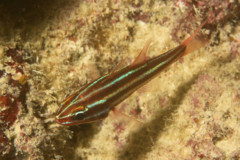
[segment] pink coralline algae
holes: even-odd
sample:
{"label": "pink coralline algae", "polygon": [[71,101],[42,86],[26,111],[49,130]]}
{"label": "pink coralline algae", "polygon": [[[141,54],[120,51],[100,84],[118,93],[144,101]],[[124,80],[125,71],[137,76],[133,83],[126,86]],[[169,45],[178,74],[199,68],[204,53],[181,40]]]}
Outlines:
{"label": "pink coralline algae", "polygon": [[[9,89],[10,90],[12,89],[11,88],[15,89],[15,90],[12,91],[6,91],[6,92],[1,89],[0,102],[1,106],[0,107],[0,127],[1,125],[0,134],[0,155],[4,155],[4,154],[8,153],[11,147],[9,141],[9,140],[4,133],[4,131],[8,129],[13,125],[17,118],[19,111],[19,106],[22,105],[24,106],[25,102],[26,94],[28,90],[28,86],[26,82],[26,76],[23,71],[24,61],[21,55],[17,50],[13,49],[9,49],[6,53],[6,57],[11,57],[12,61],[10,62],[5,62],[3,66],[3,70],[0,70],[0,78],[4,78],[8,79],[2,84],[0,85],[7,85]],[[7,67],[9,70],[9,66],[14,72],[11,72],[7,71]],[[16,90],[17,87],[18,92]]]}
{"label": "pink coralline algae", "polygon": [[240,43],[240,37],[238,37],[233,41],[231,42],[231,46],[230,57],[231,59],[235,59],[236,57],[240,55],[240,49],[239,51]]}
{"label": "pink coralline algae", "polygon": [[195,15],[198,9],[201,13],[204,13],[204,16],[209,19],[209,23],[216,23],[220,20],[224,19],[229,13],[227,13],[232,11],[237,8],[236,7],[235,3],[237,3],[237,2],[226,0],[221,1],[211,0],[201,0],[197,1],[187,0],[176,0],[175,3],[176,7],[182,9],[180,8],[184,8],[187,9],[189,13],[187,17],[188,19]]}
{"label": "pink coralline algae", "polygon": [[205,28],[209,29],[211,33],[212,32],[216,31],[216,25],[223,24],[231,17],[235,17],[233,13],[237,12],[237,10],[239,10],[238,2],[232,2],[228,0],[219,1],[213,0],[201,0],[197,1],[187,0],[175,0],[175,7],[182,11],[184,9],[187,14],[178,20],[179,25],[176,25],[176,28],[173,29],[171,35],[175,41],[180,42],[182,37],[178,37],[178,33],[182,33],[183,31],[188,33],[192,31],[193,25],[196,21],[195,16],[200,13],[201,13],[202,20],[203,19],[207,19],[207,25],[205,25]]}

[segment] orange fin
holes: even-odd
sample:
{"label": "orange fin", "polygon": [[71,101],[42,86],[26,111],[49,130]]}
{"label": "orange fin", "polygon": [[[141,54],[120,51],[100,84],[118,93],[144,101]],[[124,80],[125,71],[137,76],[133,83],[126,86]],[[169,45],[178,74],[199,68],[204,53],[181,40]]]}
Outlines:
{"label": "orange fin", "polygon": [[189,53],[199,49],[203,46],[204,46],[205,42],[203,40],[197,39],[195,37],[202,27],[206,24],[207,20],[205,20],[196,30],[191,36],[181,43],[181,45],[185,45],[186,47],[185,54],[184,52],[183,56]]}
{"label": "orange fin", "polygon": [[[141,124],[145,124],[143,122],[139,120],[124,113],[115,108],[111,110],[113,111],[113,112],[116,116],[113,118],[117,118],[115,117],[117,116],[121,116],[125,118],[127,118],[127,122],[129,122],[129,120],[133,120],[138,123]],[[119,118],[121,117],[117,117]]]}
{"label": "orange fin", "polygon": [[144,47],[136,58],[135,61],[130,65],[134,65],[142,63],[146,61],[146,54],[148,50],[149,46],[151,42],[151,39],[149,39],[146,43]]}
{"label": "orange fin", "polygon": [[181,45],[186,45],[186,46],[193,40],[196,35],[206,23],[208,21],[207,20],[203,21],[203,22],[196,30],[190,37],[183,41]]}

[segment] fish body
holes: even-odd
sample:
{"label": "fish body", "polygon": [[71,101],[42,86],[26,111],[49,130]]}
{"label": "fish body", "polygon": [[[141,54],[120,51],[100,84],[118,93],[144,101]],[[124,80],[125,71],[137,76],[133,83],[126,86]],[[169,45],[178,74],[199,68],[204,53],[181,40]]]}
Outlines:
{"label": "fish body", "polygon": [[89,84],[85,86],[75,93],[66,98],[65,100],[60,103],[60,107],[56,116],[56,122],[62,125],[75,125],[93,122],[107,117],[109,112],[118,104],[128,97],[135,91],[157,75],[165,68],[177,60],[188,52],[189,44],[196,33],[200,30],[203,24],[194,32],[194,34],[177,47],[165,53],[151,59],[146,60],[146,53],[150,42],[146,45],[137,58],[134,63],[125,67],[116,70],[93,81]]}

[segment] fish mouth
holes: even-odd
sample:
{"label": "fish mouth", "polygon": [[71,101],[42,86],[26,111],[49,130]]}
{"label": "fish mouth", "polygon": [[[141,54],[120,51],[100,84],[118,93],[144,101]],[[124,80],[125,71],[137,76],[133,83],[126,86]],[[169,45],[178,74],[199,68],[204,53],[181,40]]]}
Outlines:
{"label": "fish mouth", "polygon": [[61,124],[62,126],[62,123],[60,119],[59,120],[58,116],[59,115],[55,116],[55,120],[57,124]]}
{"label": "fish mouth", "polygon": [[59,119],[56,115],[55,119],[56,123],[61,125],[68,126],[72,125],[71,121],[68,120],[70,119]]}

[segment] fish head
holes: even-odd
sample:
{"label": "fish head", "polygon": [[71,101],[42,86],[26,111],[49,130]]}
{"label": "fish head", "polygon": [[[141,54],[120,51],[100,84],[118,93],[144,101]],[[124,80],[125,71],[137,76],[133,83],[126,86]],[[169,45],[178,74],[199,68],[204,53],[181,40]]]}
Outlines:
{"label": "fish head", "polygon": [[75,125],[85,123],[87,123],[88,120],[87,119],[86,120],[84,115],[88,112],[88,109],[85,104],[84,101],[81,101],[81,97],[83,96],[80,96],[76,93],[69,96],[59,104],[60,107],[55,118],[55,119],[58,124],[70,126],[71,125]]}
{"label": "fish head", "polygon": [[105,107],[106,103],[105,104],[106,100],[100,100],[94,101],[94,99],[91,99],[83,100],[84,95],[73,94],[68,97],[58,105],[60,105],[60,107],[55,118],[56,122],[59,124],[68,126],[82,124],[87,123],[89,123],[105,118],[108,114],[111,108]]}

